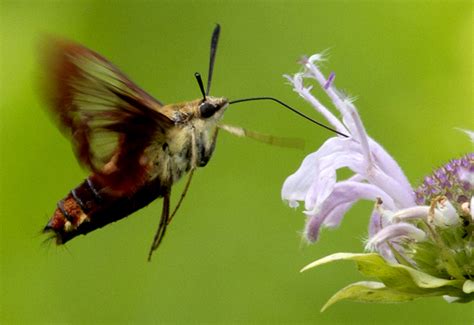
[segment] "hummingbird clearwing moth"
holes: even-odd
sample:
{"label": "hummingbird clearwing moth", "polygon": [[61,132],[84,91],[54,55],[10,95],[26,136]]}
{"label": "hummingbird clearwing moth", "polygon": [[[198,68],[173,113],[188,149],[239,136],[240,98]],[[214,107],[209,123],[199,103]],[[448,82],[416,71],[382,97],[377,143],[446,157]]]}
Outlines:
{"label": "hummingbird clearwing moth", "polygon": [[[52,233],[57,244],[64,244],[79,235],[83,235],[126,217],[158,198],[163,197],[161,218],[148,254],[149,260],[162,241],[167,227],[184,199],[195,169],[206,165],[214,152],[219,128],[240,136],[249,136],[260,141],[292,147],[299,146],[296,142],[250,132],[241,128],[219,125],[228,104],[254,100],[273,100],[317,124],[334,131],[272,97],[261,97],[241,99],[230,101],[226,98],[209,96],[216,51],[221,27],[217,24],[211,38],[211,51],[207,87],[205,91],[200,74],[195,74],[203,98],[176,104],[164,104],[147,93],[136,85],[121,71],[101,55],[74,42],[54,39],[49,42],[44,60],[46,78],[44,93],[50,113],[62,132],[71,140],[75,155],[80,164],[91,172],[90,176],[59,201],[53,215],[45,227],[44,232]],[[185,188],[174,210],[170,209],[171,187],[185,174],[189,175]]]}

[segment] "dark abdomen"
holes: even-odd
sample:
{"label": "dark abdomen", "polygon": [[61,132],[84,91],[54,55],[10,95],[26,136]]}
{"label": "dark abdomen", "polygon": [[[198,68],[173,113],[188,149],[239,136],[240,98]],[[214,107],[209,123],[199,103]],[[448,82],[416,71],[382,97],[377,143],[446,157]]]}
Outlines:
{"label": "dark abdomen", "polygon": [[53,215],[44,229],[44,232],[53,232],[56,239],[56,244],[63,244],[79,235],[83,235],[121,219],[142,208],[150,203],[157,198],[163,196],[166,190],[160,183],[158,179],[147,183],[131,196],[125,197],[120,197],[108,195],[94,184],[90,177],[82,183],[68,194],[64,199],[58,202],[58,206]]}

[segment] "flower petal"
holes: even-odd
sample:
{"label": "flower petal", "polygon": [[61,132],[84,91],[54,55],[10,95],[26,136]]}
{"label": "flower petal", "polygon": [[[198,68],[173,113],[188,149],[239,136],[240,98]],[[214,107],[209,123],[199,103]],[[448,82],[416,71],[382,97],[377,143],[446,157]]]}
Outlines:
{"label": "flower petal", "polygon": [[304,237],[308,242],[312,243],[317,241],[318,239],[321,226],[324,220],[324,217],[320,216],[311,216],[313,217],[308,217],[307,220],[304,231]]}
{"label": "flower petal", "polygon": [[345,204],[341,204],[333,209],[326,217],[324,223],[324,225],[330,228],[335,228],[339,226],[346,212],[352,207],[355,202],[350,202]]}
{"label": "flower petal", "polygon": [[411,224],[405,223],[396,223],[388,226],[384,228],[371,238],[366,245],[366,250],[371,251],[375,251],[379,245],[386,242],[386,241],[395,239],[401,237],[407,237],[414,240],[419,241],[423,241],[426,237],[426,233]]}
{"label": "flower petal", "polygon": [[437,205],[437,209],[435,209],[434,221],[437,226],[444,228],[452,227],[456,225],[461,223],[461,219],[458,214],[456,210],[449,200],[445,199],[438,202]]}
{"label": "flower petal", "polygon": [[296,92],[304,99],[310,103],[336,130],[342,133],[348,133],[345,127],[338,119],[335,115],[315,98],[310,92],[313,87],[304,87],[303,83],[303,79],[304,73],[298,73],[293,76],[284,75],[285,78],[290,81],[294,88],[292,89]]}
{"label": "flower petal", "polygon": [[[318,187],[318,180],[319,168],[318,170],[319,161],[322,157],[326,157],[338,152],[342,155],[346,152],[351,144],[347,139],[335,138],[330,138],[315,152],[308,155],[303,161],[301,165],[296,172],[288,177],[285,181],[282,188],[282,199],[289,201],[291,206],[297,206],[296,201],[303,201],[311,197],[314,192],[322,191],[322,187]],[[330,193],[332,189],[327,189],[328,193]]]}
{"label": "flower petal", "polygon": [[372,237],[382,229],[384,224],[383,223],[384,221],[382,217],[382,214],[378,206],[382,204],[377,202],[376,206],[372,212],[372,214],[370,220],[368,234],[369,232],[369,238],[371,238]]}
{"label": "flower petal", "polygon": [[[383,172],[390,176],[399,183],[399,189],[408,193],[412,193],[412,188],[406,176],[403,172],[401,168],[397,163],[379,143],[374,140],[370,138],[370,146],[374,159],[375,164],[381,168]],[[405,202],[403,207],[407,207],[415,205],[414,198],[413,198],[407,202]]]}
{"label": "flower petal", "polygon": [[317,166],[318,174],[316,182],[313,183],[306,199],[306,209],[312,209],[312,207],[321,205],[324,200],[330,195],[333,190],[337,180],[337,170],[346,167],[355,172],[364,172],[364,163],[362,155],[356,152],[347,152],[343,153],[337,152],[321,158],[317,162]]}
{"label": "flower petal", "polygon": [[308,216],[307,222],[305,228],[305,237],[310,242],[315,242],[318,238],[320,229],[322,225],[329,227],[335,227],[339,225],[343,215],[350,207],[353,203],[361,199],[374,200],[379,197],[383,198],[388,206],[394,207],[394,202],[389,196],[374,185],[351,181],[343,181],[338,183],[334,186],[334,190],[329,197],[325,200],[321,206],[315,206],[312,210],[304,211]]}
{"label": "flower petal", "polygon": [[297,201],[304,201],[310,188],[316,177],[317,173],[316,169],[314,168],[319,157],[318,151],[305,157],[301,165],[296,172],[288,177],[285,181],[283,185],[281,195],[283,200],[289,201],[290,206],[295,207],[299,206]]}
{"label": "flower petal", "polygon": [[427,217],[430,211],[430,207],[428,206],[415,206],[413,207],[401,210],[398,211],[391,216],[391,222],[396,223],[406,221],[412,219],[422,219],[427,220]]}
{"label": "flower petal", "polygon": [[335,208],[340,205],[345,203],[354,202],[362,199],[374,201],[378,198],[382,199],[384,203],[389,209],[393,209],[395,206],[394,202],[390,196],[389,196],[379,188],[371,184],[351,181],[341,181],[336,184],[333,191],[329,197],[319,206],[314,207],[312,210],[306,210],[304,213],[308,215],[313,215],[317,213],[321,213],[327,215]]}

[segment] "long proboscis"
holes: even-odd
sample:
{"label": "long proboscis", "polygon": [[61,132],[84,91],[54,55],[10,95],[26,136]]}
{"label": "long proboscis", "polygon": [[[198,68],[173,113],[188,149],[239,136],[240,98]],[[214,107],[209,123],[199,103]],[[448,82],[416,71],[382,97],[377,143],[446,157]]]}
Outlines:
{"label": "long proboscis", "polygon": [[319,126],[328,130],[344,137],[348,138],[349,136],[341,132],[322,123],[317,121],[310,117],[302,113],[296,109],[292,107],[278,99],[271,97],[253,97],[251,98],[246,98],[229,101],[229,104],[234,104],[242,102],[252,101],[263,100],[268,100],[273,101],[283,106],[298,115],[306,119]]}

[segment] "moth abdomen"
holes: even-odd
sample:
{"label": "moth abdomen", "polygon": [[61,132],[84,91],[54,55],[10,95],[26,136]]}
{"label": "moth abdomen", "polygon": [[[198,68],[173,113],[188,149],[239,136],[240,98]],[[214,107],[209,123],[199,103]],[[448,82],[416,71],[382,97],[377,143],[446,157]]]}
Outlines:
{"label": "moth abdomen", "polygon": [[83,235],[123,218],[147,205],[157,198],[163,196],[165,189],[162,185],[160,180],[156,179],[145,184],[130,196],[114,196],[109,194],[101,187],[92,182],[93,177],[89,177],[77,187],[68,193],[66,197],[59,201],[56,209],[53,215],[45,227],[43,232],[52,232],[58,245],[65,243],[79,235]]}
{"label": "moth abdomen", "polygon": [[58,202],[57,207],[48,223],[43,230],[46,232],[54,232],[57,244],[63,244],[77,235],[78,229],[80,229],[82,224],[86,222],[90,222],[90,215],[94,215],[94,210],[99,209],[99,205],[102,204],[103,198],[96,190],[91,180],[88,178],[73,190],[63,199]]}

